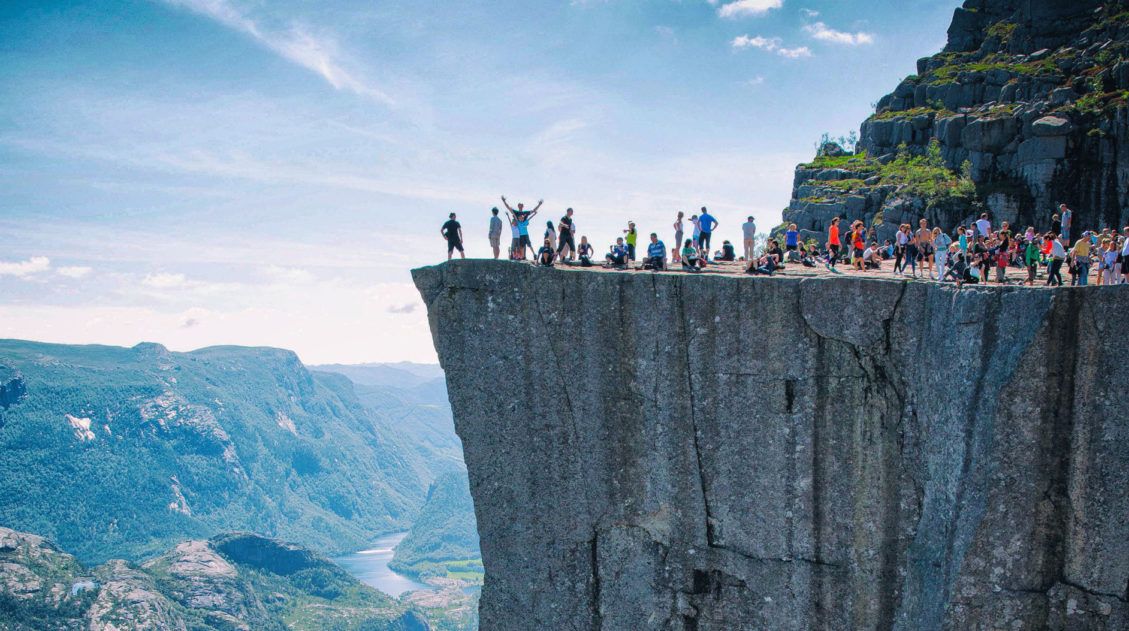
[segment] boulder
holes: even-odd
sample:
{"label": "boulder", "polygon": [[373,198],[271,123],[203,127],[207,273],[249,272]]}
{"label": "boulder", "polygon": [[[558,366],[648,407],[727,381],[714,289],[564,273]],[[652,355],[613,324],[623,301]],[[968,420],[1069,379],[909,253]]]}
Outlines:
{"label": "boulder", "polygon": [[1032,123],[1032,132],[1037,136],[1062,136],[1069,135],[1073,129],[1073,125],[1068,119],[1057,116],[1045,116]]}
{"label": "boulder", "polygon": [[1045,160],[1059,160],[1065,158],[1067,146],[1067,138],[1063,136],[1053,136],[1051,137],[1036,137],[1023,141],[1018,148],[1017,160],[1021,166],[1025,164]]}
{"label": "boulder", "polygon": [[1009,116],[994,118],[972,118],[961,131],[961,142],[968,151],[997,153],[1003,150],[1005,146],[1015,138],[1019,129],[1019,122],[1016,118]]}

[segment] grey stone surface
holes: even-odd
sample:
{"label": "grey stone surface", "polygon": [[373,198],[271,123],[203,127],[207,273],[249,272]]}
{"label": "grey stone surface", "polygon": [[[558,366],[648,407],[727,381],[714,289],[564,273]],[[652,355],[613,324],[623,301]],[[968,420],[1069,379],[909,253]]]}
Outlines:
{"label": "grey stone surface", "polygon": [[978,629],[1124,629],[1129,616],[1129,420],[1125,405],[1129,344],[1120,325],[1129,309],[1126,287],[1075,289],[967,288],[851,278],[775,279],[547,270],[494,261],[457,261],[412,272],[424,301],[466,455],[486,570],[480,610],[482,627],[490,630]]}

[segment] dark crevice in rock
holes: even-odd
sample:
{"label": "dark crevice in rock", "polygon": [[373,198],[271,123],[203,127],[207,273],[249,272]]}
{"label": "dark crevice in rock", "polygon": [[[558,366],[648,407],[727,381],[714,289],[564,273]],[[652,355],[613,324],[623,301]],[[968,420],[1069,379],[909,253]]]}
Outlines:
{"label": "dark crevice in rock", "polygon": [[602,630],[603,626],[601,603],[601,587],[599,567],[598,546],[599,533],[593,533],[592,539],[589,543],[590,549],[591,577],[591,589],[592,593],[591,600],[592,628],[597,631]]}
{"label": "dark crevice in rock", "polygon": [[[713,520],[711,511],[707,478],[704,467],[700,442],[700,431],[697,424],[693,377],[692,371],[687,370],[687,387],[695,460],[701,489],[705,522],[705,533],[707,545],[714,546],[715,542]],[[690,327],[687,317],[685,297],[683,291],[684,281],[678,283],[678,302],[681,313],[681,321],[684,334]],[[687,355],[692,345],[687,345],[686,350]],[[689,366],[688,360],[685,365]]]}

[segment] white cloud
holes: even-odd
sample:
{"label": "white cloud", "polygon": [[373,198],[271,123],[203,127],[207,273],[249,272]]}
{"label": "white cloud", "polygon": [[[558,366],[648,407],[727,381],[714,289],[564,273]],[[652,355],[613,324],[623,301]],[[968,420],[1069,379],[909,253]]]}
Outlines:
{"label": "white cloud", "polygon": [[167,289],[185,287],[188,281],[184,274],[159,272],[147,274],[141,282],[146,286],[158,289]]}
{"label": "white cloud", "polygon": [[92,272],[92,268],[85,266],[63,266],[65,267],[60,267],[56,270],[58,274],[70,278],[79,279],[87,276]]}
{"label": "white cloud", "polygon": [[718,14],[723,18],[727,18],[732,19],[747,16],[757,16],[766,14],[769,10],[781,8],[783,4],[783,0],[736,0],[722,5],[718,10]]}
{"label": "white cloud", "polygon": [[282,57],[317,74],[336,89],[349,91],[388,105],[394,104],[393,99],[379,88],[360,79],[342,66],[341,55],[336,44],[331,38],[317,37],[300,25],[294,25],[287,32],[267,29],[226,0],[162,0],[167,4],[182,7],[211,19],[229,28],[241,32]]}
{"label": "white cloud", "polygon": [[732,40],[731,45],[734,49],[756,48],[777,54],[783,57],[792,59],[803,58],[812,56],[810,49],[806,47],[787,48],[782,46],[782,40],[779,38],[766,38],[762,36],[756,36],[740,35]]}
{"label": "white cloud", "polygon": [[835,30],[829,27],[823,22],[817,22],[803,26],[804,30],[811,35],[815,39],[832,43],[853,46],[869,44],[873,43],[874,39],[873,34],[862,32],[857,32],[853,33]]}
{"label": "white cloud", "polygon": [[811,18],[817,17],[820,15],[819,11],[807,8],[802,8],[799,12],[806,17]]}
{"label": "white cloud", "polygon": [[759,86],[765,83],[765,77],[758,75],[746,81],[746,84],[750,86]]}
{"label": "white cloud", "polygon": [[275,282],[290,285],[307,284],[315,281],[317,276],[305,269],[271,265],[263,270],[264,275]]}
{"label": "white cloud", "polygon": [[47,257],[38,256],[32,257],[24,261],[18,261],[12,262],[0,261],[0,276],[8,275],[22,278],[50,270],[50,259]]}

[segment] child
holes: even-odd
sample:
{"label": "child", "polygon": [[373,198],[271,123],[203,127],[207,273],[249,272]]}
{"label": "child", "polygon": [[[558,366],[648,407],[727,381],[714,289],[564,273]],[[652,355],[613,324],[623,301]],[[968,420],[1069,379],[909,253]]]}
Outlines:
{"label": "child", "polygon": [[1009,251],[1004,247],[1000,247],[996,254],[996,275],[997,283],[1002,284],[1007,284],[1006,271],[1009,260]]}

